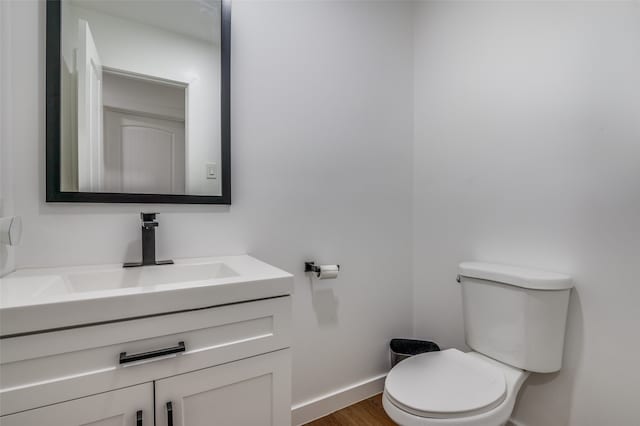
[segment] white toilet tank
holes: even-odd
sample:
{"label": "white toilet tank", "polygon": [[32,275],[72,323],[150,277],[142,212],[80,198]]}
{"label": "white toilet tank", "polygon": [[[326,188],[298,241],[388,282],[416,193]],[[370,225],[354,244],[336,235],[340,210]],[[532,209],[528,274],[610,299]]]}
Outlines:
{"label": "white toilet tank", "polygon": [[557,371],[561,368],[569,297],[573,279],[566,275],[495,264],[472,262],[464,262],[459,265],[459,276],[462,287],[464,319],[466,342],[475,351],[512,366],[529,371],[545,373]]}

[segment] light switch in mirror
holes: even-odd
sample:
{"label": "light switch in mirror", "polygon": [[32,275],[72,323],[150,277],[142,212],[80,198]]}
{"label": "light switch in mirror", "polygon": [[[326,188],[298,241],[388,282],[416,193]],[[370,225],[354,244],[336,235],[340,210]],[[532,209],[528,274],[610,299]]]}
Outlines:
{"label": "light switch in mirror", "polygon": [[47,201],[212,203],[230,204],[229,66],[230,4],[229,0],[54,0],[47,3]]}

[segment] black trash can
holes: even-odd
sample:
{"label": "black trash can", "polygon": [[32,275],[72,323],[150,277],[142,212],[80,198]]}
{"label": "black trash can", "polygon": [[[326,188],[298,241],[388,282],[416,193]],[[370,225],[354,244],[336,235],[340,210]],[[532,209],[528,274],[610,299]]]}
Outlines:
{"label": "black trash can", "polygon": [[439,347],[436,343],[429,341],[410,339],[392,339],[390,342],[390,350],[391,366],[392,368],[399,362],[409,357],[427,352],[440,351]]}

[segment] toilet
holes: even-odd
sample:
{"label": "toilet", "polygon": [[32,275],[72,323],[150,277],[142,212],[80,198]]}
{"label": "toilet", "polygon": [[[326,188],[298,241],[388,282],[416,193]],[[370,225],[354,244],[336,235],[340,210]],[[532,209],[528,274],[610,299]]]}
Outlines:
{"label": "toilet", "polygon": [[392,420],[402,426],[495,426],[504,425],[510,418],[519,390],[530,373],[549,373],[558,371],[561,367],[567,314],[570,292],[573,285],[571,277],[562,274],[488,263],[464,262],[459,265],[458,281],[461,285],[466,344],[472,349],[467,353],[454,349],[426,353],[409,358],[397,364],[387,375],[383,397],[383,407]]}

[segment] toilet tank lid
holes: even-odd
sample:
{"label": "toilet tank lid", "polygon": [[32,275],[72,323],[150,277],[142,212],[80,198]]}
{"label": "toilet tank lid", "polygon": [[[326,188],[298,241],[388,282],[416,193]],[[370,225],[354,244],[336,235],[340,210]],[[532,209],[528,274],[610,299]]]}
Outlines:
{"label": "toilet tank lid", "polygon": [[497,264],[478,262],[463,262],[459,264],[459,276],[486,280],[530,289],[543,290],[565,290],[573,287],[573,282],[570,276],[563,274],[519,267]]}

